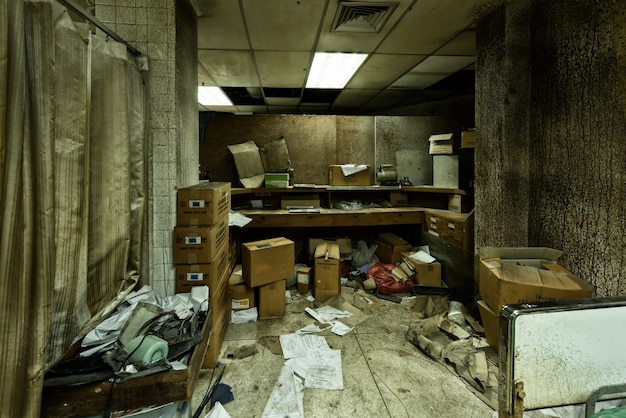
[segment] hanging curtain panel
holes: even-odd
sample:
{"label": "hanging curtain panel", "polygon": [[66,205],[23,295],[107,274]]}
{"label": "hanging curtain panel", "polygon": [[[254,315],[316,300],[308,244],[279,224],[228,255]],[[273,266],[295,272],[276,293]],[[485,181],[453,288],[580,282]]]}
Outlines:
{"label": "hanging curtain panel", "polygon": [[85,31],[79,31],[64,8],[55,4],[54,37],[55,65],[55,107],[54,111],[55,127],[55,214],[56,236],[56,260],[49,344],[47,356],[48,365],[59,358],[67,348],[68,341],[72,341],[91,316],[87,302],[87,261],[88,205],[88,115],[89,102],[88,45]]}
{"label": "hanging curtain panel", "polygon": [[146,214],[149,150],[147,145],[145,87],[147,76],[147,60],[130,57],[122,44],[90,34],[86,26],[72,22],[66,10],[53,0],[0,0],[0,383],[0,416],[39,417],[44,373],[94,325],[106,317],[133,288],[139,279],[147,221]]}

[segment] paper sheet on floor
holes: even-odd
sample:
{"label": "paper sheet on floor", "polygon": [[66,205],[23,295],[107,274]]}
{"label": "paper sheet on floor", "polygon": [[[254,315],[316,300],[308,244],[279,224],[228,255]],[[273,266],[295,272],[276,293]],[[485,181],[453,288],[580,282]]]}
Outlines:
{"label": "paper sheet on floor", "polygon": [[351,312],[340,310],[328,305],[315,309],[305,308],[305,312],[306,312],[319,322],[323,324],[328,324],[333,323],[333,321],[339,318],[346,318],[352,316]]}
{"label": "paper sheet on floor", "polygon": [[290,366],[286,365],[281,369],[280,375],[274,387],[263,412],[262,418],[304,418],[303,398],[303,394],[304,387],[300,379],[294,373]]}
{"label": "paper sheet on floor", "polygon": [[341,357],[341,350],[326,349],[317,349],[309,351],[305,356],[290,359],[285,364],[291,367],[295,373],[304,378],[304,387],[309,388],[335,390],[343,390],[343,381]]}
{"label": "paper sheet on floor", "polygon": [[335,333],[337,335],[342,336],[346,334],[352,330],[353,328],[350,327],[338,321],[332,325],[331,332]]}
{"label": "paper sheet on floor", "polygon": [[214,404],[214,405],[210,412],[204,417],[206,418],[231,418],[230,414],[226,411],[219,401]]}
{"label": "paper sheet on floor", "polygon": [[293,333],[291,334],[280,335],[279,339],[283,353],[284,358],[287,359],[304,356],[308,351],[319,348],[329,348],[325,338],[321,336],[309,335],[300,335]]}

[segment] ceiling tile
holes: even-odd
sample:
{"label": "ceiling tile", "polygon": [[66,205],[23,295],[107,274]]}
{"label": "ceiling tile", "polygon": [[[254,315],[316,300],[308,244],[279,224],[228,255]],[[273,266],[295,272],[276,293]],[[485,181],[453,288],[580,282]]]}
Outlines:
{"label": "ceiling tile", "polygon": [[410,96],[413,92],[412,91],[396,90],[383,90],[371,100],[364,104],[364,108],[386,108],[391,107],[395,105]]}
{"label": "ceiling tile", "polygon": [[255,54],[260,78],[263,86],[300,88],[304,86],[311,56],[309,52],[297,52],[257,51]]}
{"label": "ceiling tile", "polygon": [[430,54],[455,36],[455,34],[464,30],[472,23],[473,17],[472,10],[474,5],[481,0],[418,0],[407,14],[383,42],[376,52],[386,53]]}
{"label": "ceiling tile", "polygon": [[198,53],[198,58],[201,64],[220,86],[232,87],[236,86],[255,87],[260,87],[255,67],[252,58],[251,53],[247,51],[239,51],[227,50],[223,51],[211,50],[200,50]]}
{"label": "ceiling tile", "polygon": [[344,89],[333,103],[333,108],[340,108],[357,107],[361,106],[365,103],[370,100],[380,92],[380,90],[370,89]]}
{"label": "ceiling tile", "polygon": [[217,86],[217,84],[210,75],[200,63],[199,62],[198,69],[198,85],[213,86]]}
{"label": "ceiling tile", "polygon": [[279,50],[310,51],[314,45],[327,0],[243,0],[242,3],[251,41],[252,47],[259,50]]}
{"label": "ceiling tile", "polygon": [[248,49],[249,45],[238,1],[212,1],[211,16],[198,18],[198,49]]}
{"label": "ceiling tile", "polygon": [[451,74],[460,70],[472,64],[476,59],[472,56],[434,56],[434,55],[427,58],[412,69],[411,69],[410,73],[442,73]]}
{"label": "ceiling tile", "polygon": [[405,55],[383,54],[374,54],[362,66],[348,84],[347,88],[381,89],[385,88],[391,84],[398,78],[414,67],[427,56],[421,55]]}
{"label": "ceiling tile", "polygon": [[270,106],[296,106],[300,103],[300,98],[294,98],[272,97],[266,97],[265,102]]}
{"label": "ceiling tile", "polygon": [[391,89],[404,89],[408,88],[417,89],[424,89],[447,77],[449,74],[427,74],[409,73],[399,79],[390,86]]}
{"label": "ceiling tile", "polygon": [[474,56],[476,53],[476,34],[475,30],[468,30],[460,33],[455,37],[436,51],[436,55],[457,55]]}
{"label": "ceiling tile", "polygon": [[266,106],[257,106],[239,105],[241,106],[237,106],[237,113],[241,113],[245,114],[250,113],[263,114],[267,113],[268,110]]}

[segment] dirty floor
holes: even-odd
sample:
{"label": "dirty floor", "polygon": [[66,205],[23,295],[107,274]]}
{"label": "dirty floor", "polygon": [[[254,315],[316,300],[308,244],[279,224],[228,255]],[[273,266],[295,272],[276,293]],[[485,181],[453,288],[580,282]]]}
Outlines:
{"label": "dirty floor", "polygon": [[[405,304],[383,301],[383,308],[371,313],[348,334],[340,337],[325,329],[320,335],[324,336],[331,348],[341,350],[344,390],[305,389],[303,403],[305,418],[351,417],[436,418],[492,418],[493,410],[473,393],[459,376],[425,355],[406,339],[406,332],[410,324],[419,319]],[[282,355],[273,353],[279,336],[290,333],[315,322],[303,309],[314,305],[303,299],[289,303],[285,317],[270,319],[261,319],[253,323],[231,324],[226,334],[219,361],[224,370],[221,382],[231,387],[235,400],[224,405],[224,409],[234,418],[261,417],[285,361]],[[202,370],[192,401],[194,412],[219,372],[219,368]],[[228,358],[237,348],[251,345],[259,352],[240,359]],[[200,416],[204,417],[209,411],[207,407]]]}

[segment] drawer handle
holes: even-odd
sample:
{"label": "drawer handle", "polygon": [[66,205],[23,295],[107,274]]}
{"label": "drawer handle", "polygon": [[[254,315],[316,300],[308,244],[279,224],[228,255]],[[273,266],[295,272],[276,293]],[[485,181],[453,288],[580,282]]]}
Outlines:
{"label": "drawer handle", "polygon": [[448,223],[448,228],[453,229],[455,229],[455,224],[451,223]]}

